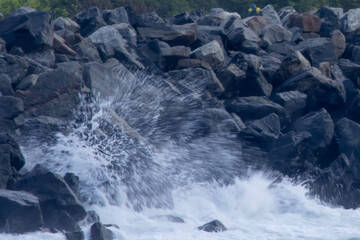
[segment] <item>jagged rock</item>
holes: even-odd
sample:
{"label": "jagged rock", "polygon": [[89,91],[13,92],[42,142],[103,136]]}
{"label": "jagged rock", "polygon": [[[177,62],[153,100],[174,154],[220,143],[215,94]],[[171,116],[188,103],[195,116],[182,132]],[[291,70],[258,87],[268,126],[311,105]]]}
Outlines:
{"label": "jagged rock", "polygon": [[281,8],[279,12],[278,13],[279,18],[281,19],[282,25],[286,27],[288,26],[289,18],[290,15],[297,14],[297,11],[291,6],[288,6]]}
{"label": "jagged rock", "polygon": [[154,12],[149,12],[151,13],[146,13],[137,15],[135,19],[135,23],[133,24],[132,25],[137,28],[142,27],[153,27],[157,25],[161,25],[165,23],[165,21],[159,16]]}
{"label": "jagged rock", "polygon": [[249,18],[242,20],[259,36],[260,36],[263,29],[263,28],[269,24],[270,24],[270,22],[262,16],[258,15],[260,16],[256,16],[250,17]]}
{"label": "jagged rock", "polygon": [[272,99],[275,102],[284,107],[285,111],[285,115],[289,122],[291,122],[301,116],[306,106],[307,95],[302,93],[298,91],[290,91],[288,92],[283,92],[275,94]]}
{"label": "jagged rock", "polygon": [[207,26],[201,25],[197,27],[196,32],[197,39],[192,43],[191,47],[192,49],[201,47],[204,45],[216,40],[223,49],[225,49],[224,44],[226,45],[227,41],[227,38],[223,28],[215,26]]}
{"label": "jagged rock", "polygon": [[360,87],[360,64],[353,63],[347,59],[340,59],[339,62],[339,66],[341,69],[344,75],[352,81],[355,85],[355,86]]}
{"label": "jagged rock", "polygon": [[321,25],[322,24],[321,19],[317,16],[308,13],[304,13],[302,14],[293,14],[289,16],[288,25],[289,28],[293,27],[297,27],[301,29],[304,32],[315,32],[315,33],[320,31]]}
{"label": "jagged rock", "polygon": [[25,164],[25,160],[23,155],[22,154],[20,147],[16,141],[9,135],[5,134],[1,134],[0,137],[0,145],[9,145],[11,148],[9,153],[10,155],[10,159],[11,167],[13,167],[17,170],[20,170]]}
{"label": "jagged rock", "polygon": [[197,24],[199,25],[214,26],[218,26],[225,20],[230,17],[235,17],[239,19],[241,18],[239,14],[237,13],[232,13],[222,10],[224,9],[218,8],[213,8],[215,9],[211,9],[211,13],[202,17],[201,17],[197,20]]}
{"label": "jagged rock", "polygon": [[114,234],[101,223],[99,222],[95,222],[91,227],[90,240],[110,240],[114,239]]}
{"label": "jagged rock", "polygon": [[9,76],[12,85],[14,85],[18,84],[21,79],[25,77],[29,68],[29,64],[25,59],[25,58],[8,54],[3,54],[5,55],[0,55],[0,70],[1,74],[5,74],[5,75]]}
{"label": "jagged rock", "polygon": [[79,31],[80,31],[80,25],[71,19],[69,18],[58,17],[54,22],[54,30],[56,31],[65,29],[75,33]]}
{"label": "jagged rock", "polygon": [[208,232],[222,232],[227,230],[227,229],[219,220],[215,220],[198,227],[198,230],[200,230]]}
{"label": "jagged rock", "polygon": [[284,108],[278,104],[271,101],[266,97],[238,97],[233,99],[225,100],[224,103],[226,110],[232,113],[236,114],[244,121],[254,120],[262,118],[272,113],[276,113],[281,119],[284,117]]}
{"label": "jagged rock", "polygon": [[217,75],[223,86],[225,90],[225,95],[229,97],[236,96],[238,92],[242,85],[242,84],[246,77],[246,73],[242,70],[237,67],[236,64],[230,64],[227,68],[217,73]]}
{"label": "jagged rock", "polygon": [[65,233],[66,240],[84,240],[85,238],[84,232],[83,231],[80,231],[76,232],[69,232]]}
{"label": "jagged rock", "polygon": [[308,150],[310,140],[312,135],[308,132],[297,132],[291,131],[279,137],[274,146],[268,155],[268,161],[270,166],[274,169],[279,171],[288,176],[293,177],[306,171],[307,170],[312,170],[316,160],[312,152]]}
{"label": "jagged rock", "polygon": [[267,151],[271,149],[278,137],[280,133],[280,122],[279,117],[274,113],[272,113],[267,116],[249,123],[239,134],[240,137],[245,140],[253,143],[259,145],[261,149]]}
{"label": "jagged rock", "polygon": [[65,40],[61,37],[55,33],[54,36],[54,49],[57,53],[61,53],[67,55],[75,56],[76,54],[77,53],[65,44]]}
{"label": "jagged rock", "polygon": [[101,58],[97,49],[90,39],[86,39],[82,41],[74,46],[73,48],[82,60],[86,62],[102,62]]}
{"label": "jagged rock", "polygon": [[316,38],[320,38],[320,34],[312,32],[302,32],[301,35],[301,37],[305,40]]}
{"label": "jagged rock", "polygon": [[118,24],[112,25],[120,34],[123,38],[127,40],[131,47],[135,48],[137,45],[137,34],[135,30],[131,25],[125,23],[122,23]]}
{"label": "jagged rock", "polygon": [[265,47],[267,47],[275,43],[280,43],[285,41],[290,42],[291,40],[292,34],[291,32],[280,25],[276,24],[269,24],[263,28],[261,33],[262,45]]}
{"label": "jagged rock", "polygon": [[20,82],[15,88],[15,90],[21,90],[23,91],[28,89],[32,87],[36,84],[38,77],[38,75],[34,74],[30,74],[20,81]]}
{"label": "jagged rock", "polygon": [[64,175],[64,179],[67,184],[75,194],[78,198],[80,196],[79,185],[79,177],[77,176],[73,173],[67,173]]}
{"label": "jagged rock", "polygon": [[271,22],[271,23],[281,25],[282,27],[282,23],[276,11],[272,5],[270,3],[263,8],[261,9],[260,14],[261,15],[266,19]]}
{"label": "jagged rock", "polygon": [[17,9],[9,14],[9,17],[19,16],[21,15],[25,15],[29,13],[35,12],[37,11],[33,8],[29,6],[24,6],[22,7],[21,7]]}
{"label": "jagged rock", "polygon": [[127,12],[125,8],[124,7],[120,7],[113,10],[106,10],[102,11],[102,15],[105,22],[109,25],[117,24],[121,23],[125,23],[129,24],[129,20]]}
{"label": "jagged rock", "polygon": [[[340,30],[334,30],[331,35],[331,39],[336,49],[335,48],[336,55],[339,59],[341,57],[345,50],[346,46],[346,41],[345,37],[341,32]],[[359,64],[360,62],[360,49],[359,51]]]}
{"label": "jagged rock", "polygon": [[53,49],[46,46],[44,47],[38,48],[37,50],[29,52],[30,53],[26,54],[26,58],[36,62],[43,66],[48,68],[52,68],[54,66],[55,62],[55,54]]}
{"label": "jagged rock", "polygon": [[215,68],[219,67],[220,68],[223,66],[225,59],[223,50],[216,40],[213,41],[201,47],[196,49],[192,52],[191,53],[191,57],[194,58],[202,60],[206,62],[211,66]]}
{"label": "jagged rock", "polygon": [[342,16],[340,20],[342,27],[342,31],[345,35],[346,36],[348,41],[351,42],[355,44],[360,44],[359,35],[360,37],[360,8],[355,8],[357,9],[351,9]]}
{"label": "jagged rock", "polygon": [[162,66],[164,70],[174,70],[178,65],[179,60],[184,59],[186,59],[190,57],[191,50],[189,47],[179,46],[175,46],[177,47],[160,48],[160,56],[161,66]]}
{"label": "jagged rock", "polygon": [[280,67],[282,62],[278,57],[270,55],[264,55],[259,58],[259,61],[262,66],[263,67],[262,72],[264,76],[270,84],[271,82],[272,84],[273,78]]}
{"label": "jagged rock", "polygon": [[299,44],[298,48],[301,53],[307,58],[313,67],[318,67],[321,62],[328,62],[331,64],[337,63],[338,59],[335,46],[331,39],[323,38],[312,38],[314,39],[309,39],[304,41]]}
{"label": "jagged rock", "polygon": [[45,226],[61,230],[64,230],[72,232],[81,230],[76,223],[85,218],[86,214],[85,210],[71,189],[66,183],[61,176],[51,172],[47,169],[40,165],[36,165],[33,170],[26,174],[17,181],[16,180],[15,186],[17,190],[21,190],[29,192],[33,194],[39,198],[42,214]]}
{"label": "jagged rock", "polygon": [[102,15],[100,11],[97,7],[92,7],[82,11],[75,15],[75,20],[79,25],[81,27],[80,32],[83,37],[86,37],[90,35],[98,29],[105,25],[106,25],[102,17]]}
{"label": "jagged rock", "polygon": [[301,92],[307,94],[308,98],[307,103],[309,109],[315,109],[321,107],[325,107],[334,108],[338,107],[345,102],[346,97],[344,87],[342,83],[330,79],[324,76],[317,68],[311,68],[300,71],[292,77],[286,80],[277,90],[277,92],[290,91],[294,91],[296,90]]}
{"label": "jagged rock", "polygon": [[157,39],[166,42],[171,45],[174,46],[178,45],[189,46],[196,40],[196,24],[188,24],[184,25],[175,25],[171,26],[165,25],[157,25],[146,27],[138,27],[137,29],[139,36],[146,40]]}
{"label": "jagged rock", "polygon": [[49,12],[32,12],[27,14],[11,17],[6,18],[4,21],[0,21],[0,37],[4,39],[6,42],[7,49],[10,50],[14,47],[21,47],[25,53],[31,51],[37,47],[45,45],[46,46],[52,47],[53,41],[53,26],[51,22],[51,16]]}
{"label": "jagged rock", "polygon": [[331,37],[332,32],[341,28],[339,19],[343,14],[343,9],[341,8],[334,8],[326,6],[322,6],[317,12],[316,14],[321,18],[322,22],[320,31],[320,35],[323,37]]}
{"label": "jagged rock", "polygon": [[13,191],[1,189],[0,192],[0,232],[11,233],[23,234],[24,233],[38,231],[43,224],[38,198],[31,194],[26,192],[20,191]]}

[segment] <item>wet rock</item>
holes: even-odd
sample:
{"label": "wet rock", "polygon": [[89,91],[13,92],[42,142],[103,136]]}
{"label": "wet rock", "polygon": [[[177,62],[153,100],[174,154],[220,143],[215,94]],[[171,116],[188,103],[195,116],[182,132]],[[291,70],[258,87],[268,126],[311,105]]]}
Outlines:
{"label": "wet rock", "polygon": [[247,124],[246,128],[239,133],[239,137],[247,141],[260,146],[260,148],[268,152],[272,147],[277,139],[280,133],[280,122],[279,117],[274,113],[272,113],[267,116],[263,118],[254,121]]}
{"label": "wet rock", "polygon": [[275,43],[280,43],[286,41],[286,42],[290,42],[291,41],[292,33],[291,32],[280,25],[276,24],[269,24],[263,28],[261,33],[262,45],[265,47],[269,46]]}
{"label": "wet rock", "polygon": [[288,6],[281,8],[279,12],[278,13],[280,20],[281,18],[282,25],[286,27],[288,26],[289,18],[290,15],[297,14],[297,11],[291,6]]}
{"label": "wet rock", "polygon": [[124,7],[120,7],[113,10],[104,10],[102,13],[103,18],[105,22],[109,25],[117,24],[121,23],[125,23],[129,24],[129,20],[127,12],[125,8]]}
{"label": "wet rock", "polygon": [[75,15],[75,20],[79,25],[81,27],[80,32],[83,37],[86,37],[90,35],[98,29],[105,25],[106,25],[102,17],[102,15],[100,11],[97,7],[92,7],[90,8],[82,11]]}
{"label": "wet rock", "polygon": [[266,19],[271,22],[271,23],[281,25],[282,27],[282,23],[276,11],[272,5],[270,3],[263,8],[261,9],[260,14],[261,15]]}
{"label": "wet rock", "polygon": [[308,98],[307,103],[309,109],[316,109],[320,107],[334,108],[338,107],[345,102],[346,97],[344,87],[342,83],[330,79],[324,76],[318,69],[314,68],[309,68],[311,69],[306,69],[299,72],[292,77],[286,80],[282,85],[277,88],[277,92],[290,91],[299,91],[303,93],[307,94]]}
{"label": "wet rock", "polygon": [[[338,58],[341,57],[345,50],[346,46],[346,41],[345,37],[341,32],[340,30],[335,30],[332,32],[331,39],[336,49],[336,55]],[[359,64],[360,62],[360,55],[359,57]],[[359,51],[359,56],[360,54],[360,49]]]}
{"label": "wet rock", "polygon": [[76,232],[69,232],[65,233],[66,240],[84,240],[85,238],[84,232],[80,231]]}
{"label": "wet rock", "polygon": [[7,49],[10,50],[14,47],[21,47],[25,53],[31,51],[37,47],[45,45],[46,46],[52,47],[53,41],[53,26],[51,22],[51,16],[49,12],[32,12],[27,14],[11,17],[6,18],[4,21],[0,21],[0,37],[6,41]]}
{"label": "wet rock", "polygon": [[293,14],[289,16],[289,21],[288,26],[289,28],[294,27],[296,27],[300,28],[303,32],[319,32],[322,24],[321,19],[317,16],[308,13],[304,13],[302,14]]}
{"label": "wet rock", "polygon": [[58,17],[54,22],[54,30],[56,31],[65,29],[75,33],[76,31],[77,33],[80,29],[80,28],[79,24],[72,20],[73,19],[68,18]]}
{"label": "wet rock", "polygon": [[100,218],[96,212],[92,210],[88,211],[87,212],[86,218],[81,222],[87,225],[93,224],[97,222],[100,222]]}
{"label": "wet rock", "polygon": [[272,113],[276,113],[281,119],[284,115],[284,108],[278,104],[271,101],[266,97],[239,97],[234,99],[224,100],[224,104],[228,112],[237,114],[243,121],[253,120],[262,118]]}
{"label": "wet rock", "polygon": [[20,191],[13,191],[1,189],[0,192],[0,232],[11,233],[23,234],[24,233],[38,231],[43,224],[38,198],[31,194],[26,192]]}
{"label": "wet rock", "polygon": [[339,20],[340,18],[343,14],[343,9],[341,8],[334,8],[327,6],[322,6],[317,12],[316,14],[321,18],[322,22],[320,31],[320,35],[323,37],[331,37],[332,32],[341,28],[340,22]]}
{"label": "wet rock", "polygon": [[306,105],[307,95],[302,93],[298,91],[288,91],[290,92],[285,92],[277,93],[273,96],[272,100],[285,108],[285,115],[288,121],[291,122],[296,119],[302,115],[306,107]]}
{"label": "wet rock", "polygon": [[225,60],[223,49],[220,46],[217,41],[213,41],[191,52],[191,57],[194,58],[202,60],[206,62],[211,66],[215,68],[219,67],[220,69],[223,65]]}
{"label": "wet rock", "polygon": [[36,165],[33,170],[26,174],[16,182],[15,186],[17,190],[21,190],[29,192],[33,194],[39,198],[44,224],[46,227],[55,228],[60,230],[64,230],[72,232],[81,230],[76,223],[85,218],[86,214],[85,210],[71,189],[66,183],[61,176],[51,172],[47,169],[40,165]]}
{"label": "wet rock", "polygon": [[79,183],[79,177],[74,174],[75,173],[69,173],[69,172],[64,175],[64,179],[67,184],[75,194],[78,198],[80,196]]}
{"label": "wet rock", "polygon": [[90,240],[110,240],[114,239],[114,234],[109,230],[101,223],[99,222],[95,222],[91,227]]}
{"label": "wet rock", "polygon": [[314,39],[309,39],[304,41],[300,43],[298,48],[301,53],[308,59],[312,66],[317,67],[318,67],[321,62],[328,62],[332,64],[337,63],[338,59],[335,46],[331,39],[323,38],[312,38]]}
{"label": "wet rock", "polygon": [[6,53],[7,52],[6,47],[6,43],[4,39],[0,38],[0,53]]}
{"label": "wet rock", "polygon": [[198,227],[198,230],[209,232],[222,232],[227,230],[227,229],[219,220],[215,220]]}
{"label": "wet rock", "polygon": [[21,151],[20,147],[16,141],[9,135],[5,134],[0,134],[0,145],[9,145],[11,148],[9,152],[10,156],[10,160],[11,166],[15,168],[16,170],[20,170],[25,164],[25,159]]}

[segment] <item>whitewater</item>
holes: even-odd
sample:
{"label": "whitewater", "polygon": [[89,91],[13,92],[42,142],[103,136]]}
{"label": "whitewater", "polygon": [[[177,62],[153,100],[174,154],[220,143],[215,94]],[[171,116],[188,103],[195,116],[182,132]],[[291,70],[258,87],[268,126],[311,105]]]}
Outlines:
{"label": "whitewater", "polygon": [[[169,81],[157,76],[153,76],[142,73],[133,74],[122,67],[118,67],[116,78],[110,79],[111,84],[122,85],[116,89],[105,85],[99,87],[96,100],[89,102],[85,100],[78,112],[79,119],[62,132],[47,135],[46,129],[31,129],[21,142],[22,150],[26,160],[25,170],[30,170],[38,163],[43,164],[52,171],[63,176],[67,172],[74,172],[80,179],[80,194],[86,210],[95,210],[104,224],[111,224],[110,228],[118,240],[281,240],[360,240],[360,210],[348,210],[322,202],[310,196],[304,184],[292,181],[266,169],[262,169],[242,160],[242,150],[234,134],[222,131],[224,126],[220,124],[207,131],[199,131],[202,127],[203,119],[210,116],[209,111],[215,111],[211,106],[219,103],[212,103],[202,94],[204,87],[201,79],[192,84],[182,82],[187,89],[181,91]],[[62,234],[37,232],[23,235],[0,234],[1,240],[66,239]],[[227,227],[228,231],[217,233],[200,232],[197,227],[216,219],[220,221]],[[90,225],[84,221],[81,225],[87,240],[90,236]],[[185,79],[175,79],[180,82]]]}

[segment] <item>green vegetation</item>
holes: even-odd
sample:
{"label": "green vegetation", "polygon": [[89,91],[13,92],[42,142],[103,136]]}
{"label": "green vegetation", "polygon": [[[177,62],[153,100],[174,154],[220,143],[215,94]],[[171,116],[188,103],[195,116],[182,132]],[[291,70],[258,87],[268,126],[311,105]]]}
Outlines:
{"label": "green vegetation", "polygon": [[21,6],[30,6],[38,10],[52,11],[55,16],[73,17],[76,12],[91,6],[97,6],[101,9],[113,9],[120,6],[131,6],[137,13],[154,11],[163,16],[173,16],[179,13],[186,11],[202,10],[206,12],[215,7],[221,7],[229,11],[238,12],[242,15],[245,15],[249,5],[253,2],[259,7],[263,7],[271,3],[278,11],[281,7],[288,6],[292,6],[299,11],[302,12],[306,11],[313,7],[317,8],[323,5],[328,5],[334,7],[342,7],[345,11],[352,8],[360,7],[360,0],[302,0],[298,1],[292,0],[279,0],[275,1],[265,0],[257,0],[253,1],[245,0],[165,0],[0,0],[0,12],[6,15]]}

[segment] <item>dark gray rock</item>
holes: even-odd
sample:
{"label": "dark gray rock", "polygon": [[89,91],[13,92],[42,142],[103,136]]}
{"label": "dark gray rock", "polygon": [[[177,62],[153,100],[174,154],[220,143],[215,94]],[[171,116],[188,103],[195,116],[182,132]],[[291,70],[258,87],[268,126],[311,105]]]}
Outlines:
{"label": "dark gray rock", "polygon": [[75,33],[76,31],[77,33],[80,29],[80,26],[76,22],[69,18],[58,17],[54,22],[54,30],[56,31],[65,29]]}
{"label": "dark gray rock", "polygon": [[64,179],[67,184],[75,194],[78,197],[80,197],[79,184],[79,177],[77,176],[73,173],[67,173],[64,175]]}
{"label": "dark gray rock", "polygon": [[323,38],[314,38],[303,41],[299,44],[298,48],[301,53],[308,59],[312,66],[317,67],[319,67],[320,62],[328,62],[331,64],[337,63],[338,59],[335,46],[331,39]]}
{"label": "dark gray rock", "polygon": [[272,113],[276,113],[281,119],[284,115],[284,108],[278,104],[271,101],[266,97],[239,97],[234,99],[224,100],[224,104],[228,112],[237,114],[244,121],[254,120],[262,118]]}
{"label": "dark gray rock", "polygon": [[215,220],[198,227],[198,230],[209,232],[222,232],[227,230],[227,229],[219,220]]}
{"label": "dark gray rock", "polygon": [[102,62],[102,61],[96,46],[94,45],[90,39],[86,39],[82,41],[74,46],[73,48],[81,59],[85,62]]}
{"label": "dark gray rock", "polygon": [[269,53],[277,54],[280,55],[285,56],[289,55],[297,50],[296,46],[294,46],[287,42],[282,42],[280,43],[275,43],[267,47],[266,51]]}
{"label": "dark gray rock", "polygon": [[91,225],[97,222],[100,222],[100,218],[96,212],[92,210],[88,211],[87,212],[86,218],[81,222],[87,225]]}
{"label": "dark gray rock", "polygon": [[114,234],[103,225],[102,223],[98,222],[96,223],[94,223],[91,227],[90,240],[110,240],[114,239]]}
{"label": "dark gray rock", "polygon": [[360,64],[357,64],[352,62],[347,59],[340,59],[339,62],[339,66],[341,69],[344,75],[352,81],[355,85],[355,86],[360,87]]}
{"label": "dark gray rock", "polygon": [[354,155],[355,150],[359,148],[360,148],[360,139],[357,137],[360,132],[360,125],[357,123],[346,118],[342,118],[337,122],[335,126],[336,133],[337,139],[338,137],[339,152],[345,154],[349,160],[353,161],[357,161],[357,160]]}
{"label": "dark gray rock", "polygon": [[55,62],[55,54],[53,49],[48,47],[43,47],[41,48],[36,50],[28,53],[27,55],[26,53],[26,57],[48,68],[52,68],[54,66]]}
{"label": "dark gray rock", "polygon": [[217,41],[224,50],[226,48],[223,46],[227,44],[227,37],[223,29],[224,28],[213,26],[207,26],[201,25],[197,27],[196,32],[197,39],[192,43],[191,48],[193,49],[198,48],[209,43],[213,41]]}
{"label": "dark gray rock", "polygon": [[72,31],[67,29],[63,29],[61,30],[57,30],[55,33],[59,36],[64,39],[67,46],[72,47],[77,44],[84,40],[84,36],[83,38],[80,33],[75,33]]}
{"label": "dark gray rock", "polygon": [[247,124],[246,128],[239,133],[239,137],[247,141],[257,145],[263,150],[268,151],[272,148],[278,137],[280,133],[280,122],[279,117],[274,113],[272,113],[267,116],[263,118],[254,121]]}
{"label": "dark gray rock", "polygon": [[263,47],[267,47],[275,43],[280,43],[286,41],[286,42],[290,42],[292,37],[292,33],[291,32],[280,25],[276,24],[269,24],[262,29],[261,33],[262,45]]}
{"label": "dark gray rock", "polygon": [[34,74],[30,74],[20,81],[20,82],[15,88],[15,90],[21,90],[23,91],[28,89],[32,87],[36,84],[38,77],[38,75]]}
{"label": "dark gray rock", "polygon": [[282,25],[282,23],[276,11],[272,5],[270,3],[263,8],[261,10],[259,14],[269,21],[274,24]]}
{"label": "dark gray rock", "polygon": [[76,232],[69,232],[65,233],[66,240],[84,240],[85,238],[84,232],[83,231],[80,231]]}
{"label": "dark gray rock", "polygon": [[360,22],[359,18],[360,8],[355,8],[357,9],[351,9],[343,15],[340,19],[341,24],[342,28],[342,32],[344,33],[347,38],[348,42],[350,42],[354,44],[360,44],[359,35],[360,37]]}
{"label": "dark gray rock", "polygon": [[223,66],[225,59],[224,52],[218,42],[214,40],[203,46],[194,50],[195,51],[191,52],[191,56],[192,58],[199,59],[206,62],[211,66],[214,68],[220,68]]}
{"label": "dark gray rock", "polygon": [[219,26],[222,22],[231,17],[235,17],[239,19],[240,19],[240,15],[237,13],[232,13],[225,11],[221,8],[214,8],[213,10],[212,8],[210,14],[204,15],[206,16],[202,16],[197,20],[197,24],[199,25],[214,26]]}
{"label": "dark gray rock", "polygon": [[10,156],[12,149],[10,145],[6,144],[1,144],[0,147],[0,189],[5,189],[7,188],[7,184],[12,172],[11,169],[11,161]]}
{"label": "dark gray rock", "polygon": [[20,191],[0,190],[0,232],[11,233],[23,234],[24,233],[38,231],[43,224],[38,198],[31,194],[26,192]]}
{"label": "dark gray rock", "polygon": [[12,119],[16,117],[24,111],[24,108],[23,101],[19,98],[11,96],[0,96],[0,119]]}
{"label": "dark gray rock", "polygon": [[224,96],[229,97],[233,97],[237,95],[242,86],[242,84],[246,77],[246,73],[242,70],[235,64],[230,64],[227,68],[217,73],[217,76],[220,81],[225,89]]}
{"label": "dark gray rock", "polygon": [[269,55],[264,55],[259,58],[259,61],[262,66],[263,69],[262,72],[264,76],[270,84],[271,83],[273,82],[273,79],[276,73],[280,67],[282,62],[278,57]]}
{"label": "dark gray rock", "polygon": [[125,8],[124,7],[120,7],[113,10],[106,10],[102,11],[102,15],[105,22],[109,25],[117,24],[121,23],[125,23],[129,24],[129,20],[127,12]]}
{"label": "dark gray rock", "polygon": [[26,60],[25,58],[8,54],[2,54],[4,55],[0,55],[0,73],[6,75],[10,78],[12,86],[18,84],[21,79],[25,77],[27,73],[29,68],[29,64]]}
{"label": "dark gray rock", "polygon": [[307,95],[302,93],[298,91],[288,91],[290,92],[285,92],[277,93],[273,96],[272,100],[277,103],[284,107],[285,111],[285,115],[288,121],[291,122],[302,115],[306,107],[306,105]]}
{"label": "dark gray rock", "polygon": [[[331,39],[336,49],[336,55],[338,58],[342,56],[345,50],[346,46],[346,41],[345,37],[341,32],[340,30],[334,30],[331,35]],[[358,52],[359,54],[360,55],[360,47]],[[360,56],[359,57],[359,64],[360,62]],[[357,55],[355,54],[354,54],[355,56]],[[354,59],[353,60],[354,62]]]}
{"label": "dark gray rock", "polygon": [[80,32],[83,37],[87,37],[101,27],[106,25],[102,17],[102,15],[100,11],[97,7],[92,7],[90,8],[82,11],[75,15],[75,20],[79,25],[81,27]]}
{"label": "dark gray rock", "polygon": [[343,9],[339,8],[334,8],[327,6],[322,6],[317,12],[316,14],[320,17],[322,21],[321,28],[319,32],[322,37],[331,37],[331,35],[333,31],[341,28],[340,22],[340,18],[343,14]]}
{"label": "dark gray rock", "polygon": [[344,88],[342,82],[338,82],[330,79],[324,76],[318,69],[314,68],[309,68],[311,69],[302,70],[296,74],[292,77],[286,80],[277,90],[277,92],[290,91],[299,91],[308,95],[307,104],[309,109],[317,109],[321,107],[334,108],[341,106],[345,102],[346,96]]}
{"label": "dark gray rock", "polygon": [[297,14],[297,11],[291,6],[288,6],[281,8],[279,12],[278,13],[279,18],[281,19],[282,25],[286,27],[288,26],[289,16],[293,14]]}
{"label": "dark gray rock", "polygon": [[154,12],[149,12],[151,13],[146,13],[137,15],[135,19],[135,23],[131,25],[133,25],[135,27],[153,27],[157,25],[161,25],[165,23],[165,21],[159,16]]}
{"label": "dark gray rock", "polygon": [[6,43],[4,39],[0,38],[0,53],[6,53],[7,52],[6,47]]}
{"label": "dark gray rock", "polygon": [[258,15],[258,16],[249,17],[242,20],[259,36],[260,36],[262,31],[264,27],[270,24],[270,22],[262,16]]}
{"label": "dark gray rock", "polygon": [[137,44],[137,33],[135,29],[129,24],[123,23],[119,23],[121,24],[112,25],[120,34],[123,38],[127,40],[130,47],[136,48]]}
{"label": "dark gray rock", "polygon": [[198,19],[199,18],[195,13],[183,12],[185,13],[181,13],[171,18],[170,21],[173,24],[178,25],[182,25],[190,23],[195,23]]}
{"label": "dark gray rock", "polygon": [[0,93],[5,96],[6,95],[14,95],[14,92],[11,84],[11,80],[9,76],[6,74],[0,74]]}
{"label": "dark gray rock", "polygon": [[25,164],[25,159],[21,151],[20,147],[16,141],[9,135],[5,134],[0,134],[0,145],[4,144],[6,145],[10,145],[11,147],[9,154],[10,152],[10,158],[11,166],[15,168],[16,170],[20,170]]}
{"label": "dark gray rock", "polygon": [[4,39],[7,45],[7,49],[10,50],[14,47],[21,47],[25,53],[31,51],[37,47],[45,45],[51,47],[53,43],[53,26],[51,20],[51,16],[49,12],[32,12],[27,14],[7,18],[3,21],[0,21],[0,37]]}

